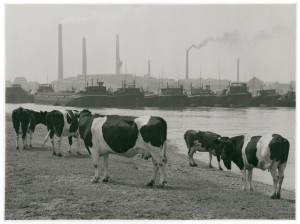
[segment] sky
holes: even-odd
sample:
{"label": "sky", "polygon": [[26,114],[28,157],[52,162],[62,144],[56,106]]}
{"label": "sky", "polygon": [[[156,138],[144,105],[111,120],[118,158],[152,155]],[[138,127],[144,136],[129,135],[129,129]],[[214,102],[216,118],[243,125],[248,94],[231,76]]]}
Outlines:
{"label": "sky", "polygon": [[186,75],[186,52],[189,48],[189,78],[218,78],[236,81],[237,77],[237,58],[239,58],[239,65],[240,81],[247,81],[254,76],[264,81],[288,83],[295,79],[296,69],[296,4],[270,4],[266,5],[242,4],[213,5],[195,4],[186,5],[181,3],[164,5],[146,4],[140,5],[128,4],[104,5],[99,4],[91,5],[77,4],[63,5],[5,4],[5,69],[6,79],[13,81],[15,77],[25,76],[28,81],[36,81],[44,83],[56,80],[58,76],[58,24],[62,24],[63,34],[63,45],[64,77],[73,77],[82,73],[82,38],[86,37],[87,55],[87,74],[115,74],[116,35],[119,34],[120,46],[120,58],[123,63],[122,71],[136,75],[143,75],[147,73],[148,60],[151,60],[151,75],[155,77],[163,76],[165,78],[184,79]]}

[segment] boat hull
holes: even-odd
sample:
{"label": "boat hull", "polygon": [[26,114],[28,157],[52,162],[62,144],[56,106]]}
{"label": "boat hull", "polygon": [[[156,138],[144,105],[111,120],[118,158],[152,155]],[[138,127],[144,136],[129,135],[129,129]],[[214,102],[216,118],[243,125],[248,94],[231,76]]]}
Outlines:
{"label": "boat hull", "polygon": [[144,97],[144,101],[143,106],[148,107],[181,107],[185,106],[186,98],[186,96],[182,95],[156,95],[154,96],[148,96]]}
{"label": "boat hull", "polygon": [[244,94],[226,94],[217,96],[216,99],[215,106],[226,107],[245,107],[250,106],[250,104],[252,96],[250,93],[246,93]]}
{"label": "boat hull", "polygon": [[70,94],[51,93],[47,94],[48,93],[39,94],[39,93],[34,96],[34,103],[36,104],[51,105],[60,106],[64,106],[68,105],[68,104],[73,98],[73,94],[70,93]]}
{"label": "boat hull", "polygon": [[211,107],[215,106],[215,104],[216,96],[212,95],[209,95],[205,96],[188,96],[186,103],[187,106],[198,106]]}
{"label": "boat hull", "polygon": [[99,107],[111,107],[115,105],[115,97],[114,97],[110,95],[87,95],[85,96],[79,96],[73,97],[73,99],[72,100],[68,102],[67,106],[84,107],[92,108]]}

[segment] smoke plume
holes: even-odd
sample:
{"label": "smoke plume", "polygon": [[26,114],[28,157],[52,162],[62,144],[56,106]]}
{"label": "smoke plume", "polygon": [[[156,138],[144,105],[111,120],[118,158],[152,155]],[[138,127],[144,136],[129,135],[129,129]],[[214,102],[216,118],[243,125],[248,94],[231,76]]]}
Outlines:
{"label": "smoke plume", "polygon": [[254,35],[254,36],[250,37],[246,35],[242,35],[237,31],[229,32],[225,32],[221,35],[217,37],[208,37],[205,39],[199,44],[193,44],[186,50],[188,51],[193,48],[199,49],[203,47],[210,42],[222,44],[235,45],[239,44],[243,44],[254,45],[259,43],[260,42],[271,40],[277,38],[278,38],[286,33],[287,31],[284,27],[280,26],[275,26],[268,30],[263,30]]}

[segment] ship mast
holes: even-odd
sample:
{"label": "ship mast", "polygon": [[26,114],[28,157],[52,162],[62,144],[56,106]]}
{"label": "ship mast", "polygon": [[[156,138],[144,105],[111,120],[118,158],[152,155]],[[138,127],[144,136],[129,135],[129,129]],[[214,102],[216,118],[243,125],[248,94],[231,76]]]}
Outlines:
{"label": "ship mast", "polygon": [[219,89],[221,89],[220,80],[220,64],[218,60],[218,66],[219,80]]}
{"label": "ship mast", "polygon": [[201,64],[200,67],[200,81],[199,79],[200,83],[200,89],[201,87]]}
{"label": "ship mast", "polygon": [[163,87],[163,79],[164,71],[164,67],[162,65],[162,89]]}

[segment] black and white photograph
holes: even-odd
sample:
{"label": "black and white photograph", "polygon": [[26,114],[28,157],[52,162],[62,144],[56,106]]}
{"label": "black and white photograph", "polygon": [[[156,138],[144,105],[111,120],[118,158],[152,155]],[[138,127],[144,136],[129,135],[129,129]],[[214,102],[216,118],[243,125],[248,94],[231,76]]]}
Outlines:
{"label": "black and white photograph", "polygon": [[296,107],[297,53],[297,1],[256,3],[230,2],[172,1],[110,2],[97,1],[37,2],[4,2],[3,6],[3,67],[3,123],[2,127],[3,163],[2,185],[3,221],[71,221],[133,221],[196,220],[201,222],[209,220],[220,221],[296,220],[296,191],[298,178],[296,169],[297,115]]}

